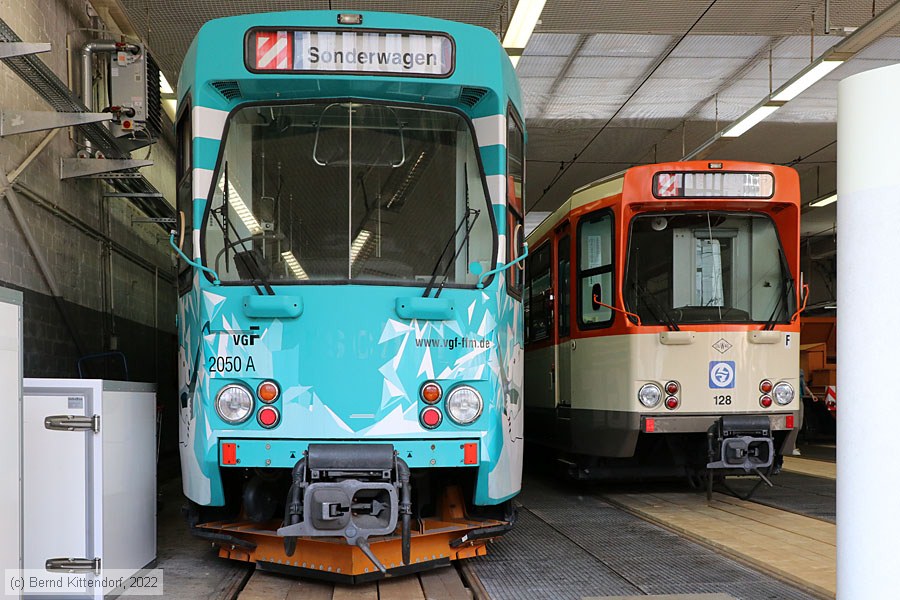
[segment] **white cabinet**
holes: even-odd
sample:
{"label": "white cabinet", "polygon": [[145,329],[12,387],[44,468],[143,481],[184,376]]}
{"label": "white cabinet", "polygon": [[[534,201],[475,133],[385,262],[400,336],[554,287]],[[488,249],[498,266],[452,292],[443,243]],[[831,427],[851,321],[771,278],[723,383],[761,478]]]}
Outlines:
{"label": "white cabinet", "polygon": [[[156,560],[156,404],[154,386],[150,384],[78,379],[25,379],[23,389],[23,430],[24,568],[42,570],[49,568],[99,574],[100,570],[118,569],[136,572]],[[76,598],[96,597],[88,592]]]}
{"label": "white cabinet", "polygon": [[0,530],[3,541],[0,545],[0,570],[21,568],[22,554],[21,501],[21,447],[22,321],[22,296],[20,292],[0,287],[0,413],[7,417],[0,420],[0,456],[4,457],[3,464],[0,468]]}

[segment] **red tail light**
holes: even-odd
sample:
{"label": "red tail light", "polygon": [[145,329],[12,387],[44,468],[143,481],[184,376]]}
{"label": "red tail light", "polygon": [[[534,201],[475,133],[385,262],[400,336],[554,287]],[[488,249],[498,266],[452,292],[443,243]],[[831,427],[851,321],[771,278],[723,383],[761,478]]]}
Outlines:
{"label": "red tail light", "polygon": [[427,407],[420,412],[420,420],[423,426],[429,429],[433,429],[440,425],[443,417],[441,411],[433,407]]}
{"label": "red tail light", "polygon": [[257,419],[260,425],[266,428],[272,428],[278,424],[280,417],[278,410],[271,406],[265,406],[258,411],[257,415]]}
{"label": "red tail light", "polygon": [[674,381],[670,381],[666,383],[665,388],[667,394],[672,395],[677,394],[679,390],[679,384]]}
{"label": "red tail light", "polygon": [[764,394],[768,394],[772,392],[773,388],[773,383],[767,379],[760,382],[759,388],[760,392]]}
{"label": "red tail light", "polygon": [[673,396],[668,396],[665,401],[666,408],[671,409],[669,410],[676,409],[679,405],[679,399]]}
{"label": "red tail light", "polygon": [[760,405],[764,408],[768,408],[771,407],[772,403],[773,402],[771,397],[767,395],[762,395],[764,396],[761,396],[759,401]]}
{"label": "red tail light", "polygon": [[787,415],[785,421],[785,425],[787,429],[793,429],[794,427],[794,415]]}

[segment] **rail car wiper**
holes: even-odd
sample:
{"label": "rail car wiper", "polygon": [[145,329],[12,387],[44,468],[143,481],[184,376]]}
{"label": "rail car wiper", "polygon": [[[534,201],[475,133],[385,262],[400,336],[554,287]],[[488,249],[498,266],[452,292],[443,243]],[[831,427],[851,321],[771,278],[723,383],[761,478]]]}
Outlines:
{"label": "rail car wiper", "polygon": [[438,297],[443,288],[446,277],[451,265],[467,243],[475,223],[480,215],[480,210],[468,208],[465,212],[458,225],[447,241],[435,264],[428,283],[422,297],[428,297],[434,287],[435,282],[437,278],[441,262],[462,227],[467,224],[466,231],[459,248],[456,248],[443,273],[443,279],[434,297]]}
{"label": "rail car wiper", "polygon": [[[644,299],[644,305],[648,307],[656,320],[665,324],[671,331],[680,331],[680,328],[675,320],[664,306],[663,307],[648,290],[635,281],[634,286],[639,293],[640,297]],[[658,316],[661,311],[663,317]]]}
{"label": "rail car wiper", "polygon": [[[233,257],[237,260],[239,258],[246,271],[251,277],[251,282],[259,295],[275,295],[270,283],[258,258],[245,243],[253,238],[241,238],[234,225],[228,217],[229,195],[228,164],[226,160],[223,168],[224,176],[222,215],[221,221],[214,209],[209,212],[223,231],[223,243],[227,269],[228,251],[240,243],[243,252],[235,252]],[[238,239],[232,243],[229,238],[229,228]],[[264,294],[257,283],[261,283],[265,290]],[[252,259],[252,266],[248,260],[249,255]]]}
{"label": "rail car wiper", "polygon": [[769,318],[762,329],[766,331],[774,329],[779,310],[783,305],[786,312],[789,312],[788,299],[791,292],[794,288],[794,282],[783,251],[780,247],[778,250],[780,260],[784,274],[782,281],[784,289]]}

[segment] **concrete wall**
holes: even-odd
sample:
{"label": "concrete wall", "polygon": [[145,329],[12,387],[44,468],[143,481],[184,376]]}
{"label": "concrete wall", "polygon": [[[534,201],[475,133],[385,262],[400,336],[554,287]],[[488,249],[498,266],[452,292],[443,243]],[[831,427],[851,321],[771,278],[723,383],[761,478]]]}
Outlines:
{"label": "concrete wall", "polygon": [[[25,292],[25,376],[60,377],[77,376],[76,362],[81,355],[120,349],[126,356],[132,380],[158,382],[162,401],[169,395],[174,403],[174,372],[176,295],[172,284],[174,269],[165,231],[157,225],[132,222],[143,215],[124,198],[103,199],[102,194],[110,188],[96,180],[59,180],[59,158],[75,156],[80,138],[77,133],[64,128],[16,180],[15,188],[27,223],[39,246],[63,299],[56,303],[5,197],[0,197],[0,285]],[[78,83],[78,50],[89,38],[85,28],[99,24],[91,20],[85,0],[0,0],[0,16],[24,41],[50,42],[53,50],[40,56],[63,82],[70,82],[67,42],[73,50],[74,78]],[[39,111],[52,109],[5,64],[0,64],[0,108]],[[151,148],[151,157],[157,165],[142,172],[174,204],[174,151],[164,140]],[[7,174],[19,166],[45,136],[45,132],[0,138],[0,163]],[[123,376],[118,364],[95,361],[87,375],[117,377]],[[144,158],[147,149],[135,151],[134,158]],[[71,328],[66,326],[62,313],[68,313]]]}

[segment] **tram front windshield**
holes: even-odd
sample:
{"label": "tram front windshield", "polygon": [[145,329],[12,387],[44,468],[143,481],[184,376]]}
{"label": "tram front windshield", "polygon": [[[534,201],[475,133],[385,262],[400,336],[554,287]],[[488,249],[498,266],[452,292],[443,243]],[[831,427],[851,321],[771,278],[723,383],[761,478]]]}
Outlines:
{"label": "tram front windshield", "polygon": [[681,213],[645,214],[634,218],[631,228],[624,285],[624,296],[627,309],[639,315],[643,324],[658,324],[786,322],[794,312],[793,286],[775,226],[770,218],[762,214],[729,214],[717,212],[698,211]]}
{"label": "tram front windshield", "polygon": [[255,105],[238,110],[229,118],[223,150],[217,168],[205,231],[205,259],[224,282],[253,282],[265,280],[271,283],[319,282],[394,283],[425,286],[432,278],[445,285],[474,285],[478,277],[468,265],[477,261],[485,272],[493,266],[494,240],[492,223],[472,134],[466,120],[454,112],[387,105],[344,102],[304,104]]}

